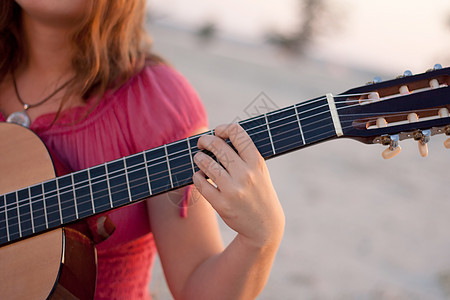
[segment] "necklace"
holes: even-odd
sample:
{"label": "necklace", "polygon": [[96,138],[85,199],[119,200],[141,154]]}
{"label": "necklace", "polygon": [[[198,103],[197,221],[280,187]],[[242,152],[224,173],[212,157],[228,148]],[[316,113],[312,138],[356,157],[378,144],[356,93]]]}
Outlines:
{"label": "necklace", "polygon": [[14,112],[7,117],[7,122],[11,123],[15,123],[28,128],[31,123],[29,116],[26,112],[28,109],[36,107],[43,104],[54,96],[64,88],[70,83],[72,79],[67,81],[52,92],[51,94],[40,101],[34,104],[28,104],[23,101],[19,94],[15,77],[12,72],[12,79],[15,93],[18,100],[22,105],[25,110]]}

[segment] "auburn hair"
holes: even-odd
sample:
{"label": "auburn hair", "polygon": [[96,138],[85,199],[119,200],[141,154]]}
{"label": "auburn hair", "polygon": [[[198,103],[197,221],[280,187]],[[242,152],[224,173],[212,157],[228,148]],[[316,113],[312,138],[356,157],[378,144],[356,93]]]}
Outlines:
{"label": "auburn hair", "polygon": [[[71,35],[72,52],[72,66],[75,72],[75,76],[66,90],[66,95],[63,99],[60,109],[71,95],[81,95],[85,101],[92,96],[98,96],[98,102],[107,89],[114,89],[118,87],[143,68],[146,63],[161,62],[160,58],[150,53],[151,41],[145,30],[145,0],[92,0],[84,18]],[[0,4],[0,54],[0,82],[4,79],[7,74],[15,71],[19,64],[27,59],[27,50],[21,37],[21,8],[14,0],[2,0]]]}

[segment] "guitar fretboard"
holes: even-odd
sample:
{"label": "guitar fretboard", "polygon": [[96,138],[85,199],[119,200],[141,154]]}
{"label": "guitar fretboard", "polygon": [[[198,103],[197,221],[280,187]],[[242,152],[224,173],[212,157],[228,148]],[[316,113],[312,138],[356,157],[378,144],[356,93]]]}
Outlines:
{"label": "guitar fretboard", "polygon": [[[204,134],[213,134],[213,130],[123,158],[63,176],[0,196],[0,246],[8,243],[94,215],[193,183],[191,177],[198,169],[193,160],[193,156],[198,152],[197,141]],[[326,97],[320,97],[239,122],[252,139],[262,156],[266,159],[337,136]]]}

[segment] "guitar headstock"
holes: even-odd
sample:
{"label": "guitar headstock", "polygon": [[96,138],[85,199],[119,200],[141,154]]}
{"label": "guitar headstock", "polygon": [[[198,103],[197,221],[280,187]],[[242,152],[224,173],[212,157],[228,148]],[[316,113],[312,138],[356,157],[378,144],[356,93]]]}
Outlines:
{"label": "guitar headstock", "polygon": [[[358,140],[365,143],[378,143],[389,147],[383,153],[384,158],[394,157],[401,149],[397,142],[406,139],[413,139],[418,141],[420,154],[425,157],[428,152],[426,144],[432,135],[441,134],[450,135],[450,68],[443,68],[439,65],[436,66],[424,73],[414,75],[409,71],[405,71],[404,75],[392,80],[382,81],[378,78],[364,86],[352,89],[335,96],[336,105],[343,130],[343,136]],[[445,147],[450,149],[450,138],[443,143]]]}

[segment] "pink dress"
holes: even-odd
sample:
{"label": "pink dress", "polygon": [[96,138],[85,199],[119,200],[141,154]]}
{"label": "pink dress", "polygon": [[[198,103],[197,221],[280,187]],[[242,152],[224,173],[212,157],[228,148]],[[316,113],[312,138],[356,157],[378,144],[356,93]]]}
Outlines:
{"label": "pink dress", "polygon": [[[41,115],[31,124],[31,128],[45,143],[54,160],[58,175],[86,168],[187,137],[200,127],[207,126],[207,120],[205,110],[196,93],[183,76],[169,66],[163,65],[146,67],[117,90],[106,94],[99,105],[81,122],[75,125],[69,125],[71,121],[83,115],[92,104],[92,98],[85,107],[77,107],[63,112],[56,124],[49,128],[55,114]],[[156,249],[150,227],[145,201],[109,213],[110,218],[116,226],[116,230],[110,238],[98,244],[98,271],[96,299],[150,299],[148,288],[151,275],[151,267],[156,253]],[[89,223],[94,225],[96,217],[92,217]],[[5,121],[5,116],[0,115],[0,121]]]}

